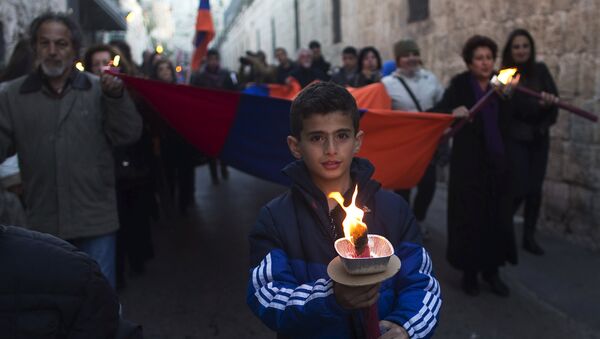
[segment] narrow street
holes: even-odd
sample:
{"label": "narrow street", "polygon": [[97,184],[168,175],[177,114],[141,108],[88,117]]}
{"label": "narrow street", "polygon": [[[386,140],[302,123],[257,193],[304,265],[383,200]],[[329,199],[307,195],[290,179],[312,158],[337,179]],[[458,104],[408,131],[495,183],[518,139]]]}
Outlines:
{"label": "narrow street", "polygon": [[[157,257],[148,263],[146,275],[129,278],[127,287],[119,293],[125,317],[143,325],[146,338],[155,339],[238,338],[275,338],[274,334],[252,315],[245,303],[246,286],[248,271],[248,250],[247,235],[262,205],[285,189],[234,170],[230,170],[230,178],[219,185],[211,185],[206,165],[197,169],[196,186],[196,206],[188,215],[155,225],[153,234]],[[543,257],[533,257],[527,253],[520,252],[521,266],[505,268],[502,273],[511,288],[511,297],[502,299],[490,293],[486,285],[482,285],[482,294],[477,297],[468,297],[460,289],[460,273],[450,267],[445,260],[445,191],[442,187],[438,192],[427,221],[432,230],[432,238],[425,243],[433,258],[435,272],[441,283],[444,302],[436,338],[600,338],[600,322],[597,317],[600,311],[598,290],[592,288],[600,283],[596,268],[594,276],[586,275],[586,282],[578,281],[578,272],[588,272],[579,268],[585,264],[600,268],[600,259],[597,253],[584,253],[575,247],[569,260],[579,260],[570,265],[564,261],[560,263],[568,273],[562,280],[548,281],[545,274],[553,274],[551,263],[564,252],[567,245],[550,238],[542,238],[543,243],[547,245],[549,253]],[[561,288],[570,284],[572,289]]]}

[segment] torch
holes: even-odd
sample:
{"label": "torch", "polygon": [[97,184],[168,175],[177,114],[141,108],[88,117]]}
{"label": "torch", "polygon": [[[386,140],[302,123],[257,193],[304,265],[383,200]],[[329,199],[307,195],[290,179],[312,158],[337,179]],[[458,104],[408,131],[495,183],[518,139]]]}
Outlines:
{"label": "torch", "polygon": [[[494,93],[498,93],[502,96],[508,96],[515,90],[537,98],[542,99],[541,93],[532,90],[518,84],[520,77],[517,73],[516,77],[517,68],[508,68],[500,71],[498,75],[493,77],[490,81],[491,87],[485,94],[469,111],[469,115],[467,119],[463,119],[454,125],[451,130],[442,137],[440,143],[446,142],[452,137],[466,124],[468,120],[472,120],[475,116],[485,105]],[[555,105],[570,112],[595,122],[599,119],[595,114],[582,109],[559,100]]]}
{"label": "torch", "polygon": [[[513,87],[515,90],[540,99],[544,99],[540,93],[518,84],[519,77],[513,78],[512,77],[507,80],[499,77],[492,78],[491,83],[496,89],[505,93],[510,93]],[[594,122],[598,122],[598,117],[594,114],[590,112],[577,107],[560,100],[554,103],[558,107],[585,118]],[[510,71],[513,75],[518,70],[515,68],[511,68]]]}
{"label": "torch", "polygon": [[[336,282],[350,286],[364,286],[378,283],[396,274],[400,267],[400,260],[394,255],[393,247],[387,239],[381,236],[368,234],[368,227],[362,220],[365,212],[356,206],[356,199],[359,188],[355,187],[350,206],[344,206],[344,197],[338,192],[329,193],[328,198],[334,199],[344,210],[347,214],[342,223],[345,238],[337,239],[334,246],[339,256],[333,259],[328,266],[328,274]],[[365,332],[368,339],[379,338],[381,334],[377,306],[377,302],[369,307],[361,310],[365,323]]]}
{"label": "torch", "polygon": [[[469,111],[468,118],[462,119],[457,123],[446,133],[442,137],[440,143],[442,144],[446,142],[451,138],[456,135],[456,133],[462,129],[467,122],[473,120],[478,113],[489,101],[494,93],[498,93],[502,95],[507,95],[515,83],[515,81],[518,82],[519,76],[515,77],[516,69],[513,68],[509,69],[505,69],[500,71],[498,75],[493,76],[490,82],[492,85],[488,91],[484,94]],[[498,84],[502,84],[502,86],[496,85]]]}

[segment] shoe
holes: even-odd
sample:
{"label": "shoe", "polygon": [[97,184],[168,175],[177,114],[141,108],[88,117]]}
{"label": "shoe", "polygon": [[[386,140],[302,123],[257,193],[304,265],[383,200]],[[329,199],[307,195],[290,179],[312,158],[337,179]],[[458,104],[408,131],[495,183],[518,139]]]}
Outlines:
{"label": "shoe", "polygon": [[508,287],[500,278],[499,273],[489,275],[483,274],[483,280],[490,284],[491,290],[493,293],[499,296],[504,297],[508,297],[510,293],[510,291]]}
{"label": "shoe", "polygon": [[525,238],[523,241],[523,249],[535,255],[544,255],[545,252],[536,241],[533,237],[529,237],[531,238]]}
{"label": "shoe", "polygon": [[476,274],[470,273],[465,272],[463,275],[462,282],[462,286],[463,290],[467,295],[471,296],[475,296],[479,295],[480,291],[477,276]]}

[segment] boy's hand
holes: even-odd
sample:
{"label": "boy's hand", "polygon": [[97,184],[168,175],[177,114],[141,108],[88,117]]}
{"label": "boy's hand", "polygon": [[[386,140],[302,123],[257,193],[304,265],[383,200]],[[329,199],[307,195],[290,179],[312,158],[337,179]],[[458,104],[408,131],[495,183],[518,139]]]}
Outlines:
{"label": "boy's hand", "polygon": [[368,307],[376,303],[379,298],[380,283],[373,285],[353,287],[334,282],[334,295],[339,305],[348,310],[364,308]]}
{"label": "boy's hand", "polygon": [[405,329],[395,323],[385,320],[381,320],[379,323],[380,327],[382,330],[383,335],[380,336],[379,339],[410,339]]}

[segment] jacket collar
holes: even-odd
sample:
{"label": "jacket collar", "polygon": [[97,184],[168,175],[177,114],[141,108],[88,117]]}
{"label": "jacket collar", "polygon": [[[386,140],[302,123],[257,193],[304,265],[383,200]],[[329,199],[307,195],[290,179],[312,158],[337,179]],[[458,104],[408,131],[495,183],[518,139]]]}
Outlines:
{"label": "jacket collar", "polygon": [[[50,89],[47,78],[39,68],[37,70],[29,74],[23,83],[20,88],[20,93],[23,94],[35,92],[40,91],[44,87]],[[68,77],[67,82],[65,86],[70,85],[73,89],[82,90],[86,90],[90,89],[92,84],[87,75],[77,69],[73,69]]]}
{"label": "jacket collar", "polygon": [[[357,204],[363,206],[381,186],[377,181],[371,179],[375,169],[373,165],[366,159],[355,157],[352,161],[350,168],[350,172],[352,180],[352,186],[348,192],[343,192],[345,199],[350,199],[355,187],[353,186],[358,185],[359,192],[357,198]],[[310,203],[314,203],[327,205],[327,199],[322,191],[313,183],[305,163],[301,160],[297,160],[287,165],[282,171],[293,181],[293,188],[298,189]]]}

